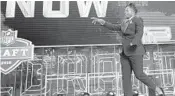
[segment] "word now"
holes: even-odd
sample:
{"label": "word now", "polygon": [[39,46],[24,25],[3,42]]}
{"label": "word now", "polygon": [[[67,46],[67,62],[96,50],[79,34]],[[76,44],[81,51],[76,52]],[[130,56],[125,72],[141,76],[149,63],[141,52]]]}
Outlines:
{"label": "word now", "polygon": [[[34,17],[35,1],[7,1],[6,12],[6,18],[14,18],[15,16],[15,12],[16,4],[18,4],[18,5],[24,16],[24,17],[29,18],[30,18]],[[108,1],[77,1],[78,10],[80,15],[80,17],[88,17],[89,13],[90,13],[90,9],[92,5],[93,3],[94,5],[94,7],[96,11],[97,16],[100,17],[104,17],[106,16],[106,12],[108,3]],[[60,6],[59,10],[53,10],[52,8],[53,2],[51,1],[43,1],[43,16],[47,18],[65,18],[69,16],[69,1],[58,1],[60,2]]]}

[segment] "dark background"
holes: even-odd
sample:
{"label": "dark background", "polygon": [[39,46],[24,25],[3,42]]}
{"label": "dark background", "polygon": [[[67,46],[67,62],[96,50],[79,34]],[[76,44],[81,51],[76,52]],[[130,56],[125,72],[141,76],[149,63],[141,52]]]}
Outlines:
{"label": "dark background", "polygon": [[[78,9],[77,2],[75,1],[70,1],[69,4],[69,16],[66,18],[47,18],[43,17],[43,2],[41,1],[36,1],[35,4],[35,13],[34,18],[25,18],[22,13],[17,4],[16,5],[15,18],[6,18],[2,25],[2,29],[7,26],[14,29],[14,30],[18,30],[18,37],[27,39],[33,42],[34,45],[64,45],[85,44],[112,44],[119,43],[118,37],[117,37],[115,33],[109,33],[112,32],[98,25],[94,25],[90,22],[92,22],[91,17],[96,17],[96,13],[93,4],[92,4],[89,16],[84,18],[80,17]],[[175,12],[174,8],[175,2],[171,1],[172,2],[164,1],[148,1],[148,6],[137,6],[140,12],[137,14],[139,15],[143,18],[145,27],[146,26],[169,26],[171,27],[172,35],[173,35],[172,39],[175,40]],[[125,6],[118,6],[118,2],[116,1],[109,1],[108,4],[106,17],[102,19],[104,19],[113,23],[120,22],[120,19],[122,19],[124,15],[123,13],[124,9]],[[6,6],[6,1],[2,1],[1,4],[1,10],[3,14],[5,14]],[[58,1],[54,1],[53,6],[53,10],[55,10],[59,9],[59,3]],[[123,2],[125,1],[121,1],[119,2]]]}

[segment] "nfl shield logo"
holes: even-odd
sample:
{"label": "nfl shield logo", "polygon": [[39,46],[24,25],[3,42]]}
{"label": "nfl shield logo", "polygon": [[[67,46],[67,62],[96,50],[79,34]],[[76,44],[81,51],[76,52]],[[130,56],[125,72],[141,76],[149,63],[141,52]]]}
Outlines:
{"label": "nfl shield logo", "polygon": [[10,28],[9,30],[3,31],[1,31],[1,35],[2,33],[0,40],[1,38],[1,43],[0,60],[1,64],[0,62],[0,72],[5,73],[3,74],[7,74],[11,72],[17,68],[22,62],[30,60],[33,60],[34,52],[34,46],[31,41],[21,38],[17,38],[17,31],[12,31]]}
{"label": "nfl shield logo", "polygon": [[10,29],[6,31],[2,31],[1,35],[2,35],[1,39],[1,43],[7,46],[11,45],[11,44],[15,43],[15,38],[17,38],[17,31],[13,31]]}

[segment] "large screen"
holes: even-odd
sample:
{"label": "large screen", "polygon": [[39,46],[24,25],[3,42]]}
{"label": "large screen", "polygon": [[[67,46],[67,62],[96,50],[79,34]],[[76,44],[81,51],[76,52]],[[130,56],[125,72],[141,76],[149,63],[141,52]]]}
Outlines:
{"label": "large screen", "polygon": [[[10,28],[14,30],[18,30],[18,37],[27,39],[33,42],[34,45],[59,45],[92,44],[116,44],[120,43],[120,36],[114,32],[111,31],[99,25],[93,25],[92,22],[91,17],[98,17],[103,19],[112,23],[120,23],[124,16],[124,7],[130,2],[118,1],[60,1],[17,1],[19,2],[13,1],[1,1],[1,12],[2,12],[1,16],[2,21],[1,24],[2,30],[6,30],[6,29]],[[144,27],[151,27],[161,28],[168,27],[171,34],[169,37],[170,40],[175,40],[175,10],[173,9],[175,2],[171,1],[161,1],[163,2],[157,1],[134,1],[139,11],[138,15],[142,17],[144,21]],[[160,39],[162,35],[160,35]]]}

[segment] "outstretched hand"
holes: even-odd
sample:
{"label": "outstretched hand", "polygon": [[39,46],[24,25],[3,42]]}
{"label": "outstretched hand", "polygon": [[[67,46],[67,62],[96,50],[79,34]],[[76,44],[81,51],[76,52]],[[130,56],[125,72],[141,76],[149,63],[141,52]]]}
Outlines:
{"label": "outstretched hand", "polygon": [[92,23],[94,24],[98,23],[102,25],[104,25],[105,21],[105,20],[94,17],[90,18],[92,19]]}

